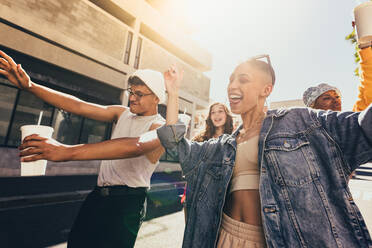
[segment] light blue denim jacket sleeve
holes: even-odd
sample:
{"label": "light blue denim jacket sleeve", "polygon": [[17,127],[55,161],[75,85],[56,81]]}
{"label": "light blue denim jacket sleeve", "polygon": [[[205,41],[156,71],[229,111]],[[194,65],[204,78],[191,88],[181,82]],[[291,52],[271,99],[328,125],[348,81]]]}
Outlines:
{"label": "light blue denim jacket sleeve", "polygon": [[348,170],[353,171],[360,165],[371,161],[372,159],[372,103],[368,108],[361,112],[343,112],[321,111],[316,112],[316,117],[331,138],[337,143],[345,158],[348,166]]}
{"label": "light blue denim jacket sleeve", "polygon": [[358,120],[358,121],[364,132],[367,138],[369,138],[372,143],[372,104],[370,104],[368,108],[360,113]]}
{"label": "light blue denim jacket sleeve", "polygon": [[178,122],[173,125],[165,125],[157,129],[157,133],[160,141],[162,145],[166,150],[166,152],[170,153],[174,156],[178,156],[183,172],[185,176],[191,172],[196,165],[195,159],[202,157],[200,155],[203,149],[203,145],[206,143],[192,142],[188,140],[184,137],[186,130],[185,124]]}

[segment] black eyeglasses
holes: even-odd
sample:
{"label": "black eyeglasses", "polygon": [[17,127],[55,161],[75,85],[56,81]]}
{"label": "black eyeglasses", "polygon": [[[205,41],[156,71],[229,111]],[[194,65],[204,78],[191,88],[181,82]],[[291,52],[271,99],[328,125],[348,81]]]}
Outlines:
{"label": "black eyeglasses", "polygon": [[125,89],[129,94],[130,96],[134,96],[138,99],[140,99],[144,96],[153,95],[153,93],[150,93],[146,94],[139,91],[134,91],[130,88],[126,89]]}
{"label": "black eyeglasses", "polygon": [[249,60],[259,60],[263,58],[266,58],[267,60],[267,62],[269,66],[270,72],[272,79],[272,83],[274,86],[275,82],[275,73],[273,69],[269,55],[265,54],[261,55],[258,55],[250,58]]}

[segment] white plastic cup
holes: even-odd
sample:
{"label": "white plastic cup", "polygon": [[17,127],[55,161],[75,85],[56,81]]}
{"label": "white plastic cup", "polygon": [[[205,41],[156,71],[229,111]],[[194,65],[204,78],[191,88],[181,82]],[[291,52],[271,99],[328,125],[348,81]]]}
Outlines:
{"label": "white plastic cup", "polygon": [[362,3],[354,8],[354,14],[355,22],[357,33],[359,43],[363,44],[367,43],[372,42],[372,1]]}
{"label": "white plastic cup", "polygon": [[[39,161],[27,162],[21,162],[21,176],[38,176],[45,175],[47,160],[37,160]],[[52,135],[54,130],[53,128],[49,126],[37,125],[25,125],[20,127],[21,133],[21,137],[22,135],[21,142],[26,137],[33,134],[37,134],[42,137],[49,138],[51,138]]]}

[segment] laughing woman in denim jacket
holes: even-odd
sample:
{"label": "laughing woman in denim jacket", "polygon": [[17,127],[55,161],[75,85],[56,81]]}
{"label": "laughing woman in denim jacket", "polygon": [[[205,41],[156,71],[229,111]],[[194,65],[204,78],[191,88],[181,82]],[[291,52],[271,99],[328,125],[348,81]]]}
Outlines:
{"label": "laughing woman in denim jacket", "polygon": [[[353,199],[347,184],[347,178],[359,165],[372,161],[372,105],[361,113],[324,111],[307,108],[297,108],[264,112],[264,102],[273,89],[275,79],[274,72],[270,64],[254,58],[243,63],[236,67],[230,78],[228,93],[232,113],[241,115],[243,124],[235,133],[202,143],[189,141],[184,138],[185,127],[177,121],[179,83],[167,84],[168,95],[167,124],[156,131],[161,143],[169,152],[177,153],[189,188],[187,205],[188,215],[184,238],[183,247],[338,247],[372,247],[372,241],[360,212]],[[175,69],[169,74],[178,74]]]}

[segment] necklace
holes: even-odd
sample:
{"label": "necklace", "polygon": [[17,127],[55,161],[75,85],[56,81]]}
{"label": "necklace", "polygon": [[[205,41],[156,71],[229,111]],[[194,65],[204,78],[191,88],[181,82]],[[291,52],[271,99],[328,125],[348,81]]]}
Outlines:
{"label": "necklace", "polygon": [[266,113],[262,113],[257,119],[251,126],[247,128],[243,128],[239,130],[239,138],[242,139],[252,130],[253,130],[257,127],[261,125],[263,121],[266,116]]}

